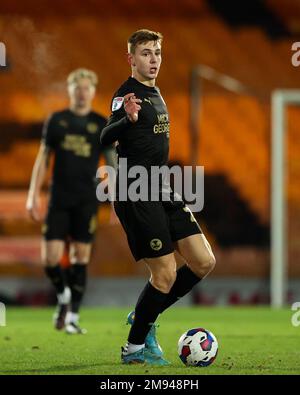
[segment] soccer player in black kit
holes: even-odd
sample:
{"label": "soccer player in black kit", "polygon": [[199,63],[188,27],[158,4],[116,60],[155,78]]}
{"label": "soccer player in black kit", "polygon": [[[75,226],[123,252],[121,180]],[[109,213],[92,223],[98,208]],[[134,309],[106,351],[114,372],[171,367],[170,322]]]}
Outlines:
{"label": "soccer player in black kit", "polygon": [[[39,222],[39,196],[46,172],[50,154],[54,154],[54,164],[48,209],[45,221],[42,227],[43,238],[42,245],[42,259],[45,266],[45,272],[55,288],[58,301],[57,309],[54,319],[56,329],[65,329],[68,334],[86,333],[79,327],[79,309],[86,288],[87,266],[90,258],[91,244],[96,225],[96,218],[98,202],[96,198],[96,173],[100,155],[104,154],[107,164],[115,166],[116,162],[115,149],[111,147],[104,147],[99,144],[100,134],[107,121],[104,117],[92,110],[91,106],[95,93],[97,82],[97,75],[92,71],[85,69],[77,69],[68,76],[68,89],[70,100],[69,108],[59,112],[53,113],[44,125],[40,149],[33,170],[27,202],[27,209],[34,220]],[[65,243],[67,239],[70,244],[70,258],[71,266],[67,282],[59,263],[64,252]]]}
{"label": "soccer player in black kit", "polygon": [[[162,366],[168,364],[156,339],[155,323],[157,316],[186,294],[214,268],[215,259],[210,246],[191,212],[182,200],[176,202],[171,192],[169,201],[134,201],[129,199],[125,201],[119,200],[120,191],[117,187],[115,210],[126,233],[130,249],[136,261],[142,260],[148,266],[150,278],[139,297],[133,314],[129,314],[129,321],[132,325],[129,334],[127,344],[122,348],[121,359],[124,364],[143,363]],[[162,34],[143,29],[132,34],[128,41],[128,61],[132,70],[132,75],[115,93],[112,102],[112,113],[106,126],[101,132],[101,144],[111,144],[117,141],[117,149],[119,160],[126,157],[128,169],[136,165],[143,166],[150,172],[151,167],[167,165],[169,146],[169,117],[166,105],[155,83],[161,64],[161,54]],[[187,263],[176,271],[175,248]],[[119,167],[119,178],[122,173]]]}

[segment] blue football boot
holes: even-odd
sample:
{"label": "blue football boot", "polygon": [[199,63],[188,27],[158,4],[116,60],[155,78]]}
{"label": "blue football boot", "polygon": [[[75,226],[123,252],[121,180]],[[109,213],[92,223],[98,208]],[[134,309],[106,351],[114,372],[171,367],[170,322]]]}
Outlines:
{"label": "blue football boot", "polygon": [[168,366],[170,363],[160,356],[155,355],[150,352],[145,348],[143,348],[140,350],[136,352],[128,354],[126,354],[124,348],[122,348],[121,359],[122,363],[125,364],[143,364],[155,366]]}
{"label": "blue football boot", "polygon": [[[150,353],[160,357],[164,354],[163,353],[162,349],[157,340],[156,335],[156,328],[159,326],[156,324],[152,324],[150,329],[146,337],[145,342],[145,346],[146,350],[150,352]],[[127,319],[127,324],[132,325],[134,321],[135,312],[133,311],[128,314]]]}

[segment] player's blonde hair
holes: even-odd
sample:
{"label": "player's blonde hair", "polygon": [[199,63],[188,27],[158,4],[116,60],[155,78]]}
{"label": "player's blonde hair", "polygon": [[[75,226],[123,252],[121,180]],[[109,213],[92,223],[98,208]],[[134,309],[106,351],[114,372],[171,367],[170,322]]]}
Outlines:
{"label": "player's blonde hair", "polygon": [[75,84],[77,84],[80,79],[85,78],[89,79],[91,83],[95,88],[98,82],[98,78],[96,73],[90,70],[83,68],[78,68],[69,74],[67,81],[68,86]]}
{"label": "player's blonde hair", "polygon": [[142,29],[135,32],[129,37],[127,41],[128,45],[128,53],[134,54],[136,49],[137,45],[151,41],[157,42],[157,41],[161,43],[163,39],[163,35],[159,32],[155,32],[147,29]]}

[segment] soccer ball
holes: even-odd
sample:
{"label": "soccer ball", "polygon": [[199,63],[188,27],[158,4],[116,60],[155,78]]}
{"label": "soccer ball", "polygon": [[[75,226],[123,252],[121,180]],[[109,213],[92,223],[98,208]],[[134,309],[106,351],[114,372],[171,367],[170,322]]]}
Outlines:
{"label": "soccer ball", "polygon": [[217,355],[218,349],[218,343],[216,337],[212,333],[207,330],[203,328],[194,328],[196,329],[191,329],[184,333],[180,338],[178,342],[178,353],[181,360],[185,365],[190,366],[197,366],[204,367],[208,366],[213,363]]}

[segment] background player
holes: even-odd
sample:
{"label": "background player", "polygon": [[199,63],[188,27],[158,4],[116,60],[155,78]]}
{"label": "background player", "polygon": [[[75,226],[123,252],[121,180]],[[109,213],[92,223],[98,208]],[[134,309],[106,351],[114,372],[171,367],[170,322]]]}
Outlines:
{"label": "background player", "polygon": [[[171,192],[169,202],[141,201],[118,201],[118,192],[115,204],[116,212],[126,232],[130,249],[136,260],[143,260],[150,272],[150,279],[140,295],[135,308],[135,313],[127,343],[121,354],[122,363],[145,363],[163,365],[169,364],[162,356],[161,350],[156,341],[154,324],[159,314],[187,293],[212,270],[215,264],[215,259],[210,246],[191,212],[182,201],[175,201]],[[126,158],[128,169],[136,165],[144,166],[149,172],[152,166],[162,166],[167,164],[169,149],[169,118],[167,108],[159,90],[155,85],[161,63],[161,52],[162,34],[147,30],[139,30],[131,35],[128,41],[128,60],[133,74],[116,92],[112,101],[112,112],[107,125],[102,131],[101,142],[108,145],[118,140],[118,158]],[[175,248],[187,263],[176,271]],[[130,178],[126,183],[130,185]]]}
{"label": "background player", "polygon": [[[39,197],[42,185],[45,177],[50,154],[54,153],[54,167],[47,215],[42,230],[44,240],[42,242],[42,257],[45,267],[45,272],[55,288],[58,301],[58,306],[55,318],[55,328],[60,329],[65,328],[67,333],[84,333],[78,324],[80,305],[86,288],[87,266],[90,258],[91,244],[96,225],[97,202],[95,177],[100,154],[104,154],[107,164],[115,166],[115,151],[113,147],[104,148],[99,143],[100,132],[106,123],[106,118],[91,110],[92,102],[95,95],[97,80],[97,75],[92,71],[85,69],[77,69],[70,74],[67,80],[70,103],[69,108],[52,114],[44,126],[40,148],[33,169],[27,201],[27,208],[33,220],[40,221],[39,204]],[[70,240],[70,255],[71,269],[67,279],[70,289],[66,286],[66,282],[59,263],[64,253],[65,241]]]}

